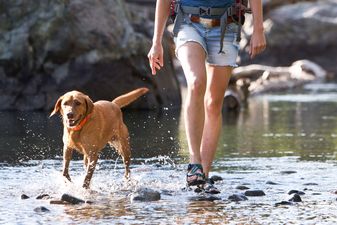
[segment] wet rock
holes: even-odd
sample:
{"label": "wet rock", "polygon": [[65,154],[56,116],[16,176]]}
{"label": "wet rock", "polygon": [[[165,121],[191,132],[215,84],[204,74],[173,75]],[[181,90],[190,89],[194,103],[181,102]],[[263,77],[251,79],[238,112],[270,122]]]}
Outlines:
{"label": "wet rock", "polygon": [[267,181],[266,184],[273,185],[278,185],[280,184],[272,181]]}
{"label": "wet rock", "polygon": [[238,187],[237,185],[235,189],[242,190],[246,190],[251,189],[249,187],[242,185],[238,185]]}
{"label": "wet rock", "polygon": [[281,171],[280,173],[283,175],[287,175],[297,173],[297,171]]}
{"label": "wet rock", "polygon": [[21,195],[21,199],[25,200],[23,199],[29,199],[30,197],[25,194],[23,194]]}
{"label": "wet rock", "polygon": [[245,196],[257,197],[260,196],[265,196],[265,193],[261,190],[249,190],[245,191]]}
{"label": "wet rock", "polygon": [[161,194],[157,191],[153,190],[149,188],[138,188],[131,196],[131,200],[134,201],[145,201],[143,202],[150,201],[156,201],[161,199]]}
{"label": "wet rock", "polygon": [[232,194],[234,195],[230,195],[228,198],[228,200],[234,201],[236,202],[241,201],[245,201],[249,199],[244,195],[242,194]]}
{"label": "wet rock", "polygon": [[291,202],[302,202],[302,200],[299,194],[294,194],[294,196],[290,199],[288,200]]}
{"label": "wet rock", "polygon": [[192,191],[192,188],[188,186],[181,188],[181,191],[185,192],[190,191]]}
{"label": "wet rock", "polygon": [[286,201],[282,201],[274,204],[276,205],[274,206],[287,205],[293,205],[293,202]]}
{"label": "wet rock", "polygon": [[322,193],[312,193],[312,195],[322,195]]}
{"label": "wet rock", "polygon": [[202,195],[198,196],[194,196],[189,198],[190,201],[214,201],[221,200],[221,198],[211,195]]}
{"label": "wet rock", "polygon": [[292,194],[305,195],[305,192],[300,191],[296,190],[291,190],[287,193],[290,195]]}
{"label": "wet rock", "polygon": [[43,206],[41,206],[36,208],[35,207],[34,211],[39,213],[42,212],[47,212],[51,211],[47,208]]}
{"label": "wet rock", "polygon": [[68,194],[63,194],[61,198],[62,201],[65,201],[72,204],[76,204],[85,203],[85,201],[81,199],[75,197]]}
{"label": "wet rock", "polygon": [[198,187],[194,189],[194,192],[196,193],[200,193],[204,190],[202,188]]}
{"label": "wet rock", "polygon": [[42,194],[40,195],[39,195],[35,198],[38,199],[50,199],[50,196],[47,194]]}
{"label": "wet rock", "polygon": [[220,176],[214,175],[210,177],[210,180],[214,182],[221,181],[224,179]]}
{"label": "wet rock", "polygon": [[57,200],[53,199],[55,200],[50,200],[50,204],[57,204],[66,205],[71,203],[64,201],[60,200]]}
{"label": "wet rock", "polygon": [[311,182],[307,183],[303,184],[303,185],[308,186],[317,186],[319,184],[316,183]]}
{"label": "wet rock", "polygon": [[161,194],[169,196],[173,196],[173,193],[175,192],[168,190],[161,190]]}

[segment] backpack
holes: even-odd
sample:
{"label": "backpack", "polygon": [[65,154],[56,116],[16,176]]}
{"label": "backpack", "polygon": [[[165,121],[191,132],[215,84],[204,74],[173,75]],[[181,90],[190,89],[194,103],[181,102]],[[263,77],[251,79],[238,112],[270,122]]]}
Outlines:
{"label": "backpack", "polygon": [[[231,15],[234,20],[242,25],[244,24],[245,18],[245,13],[251,13],[250,7],[249,9],[248,6],[248,0],[235,0],[235,1],[232,7],[232,15]],[[179,4],[179,0],[171,0],[170,9],[170,19],[174,22],[176,17],[177,11],[177,5]]]}

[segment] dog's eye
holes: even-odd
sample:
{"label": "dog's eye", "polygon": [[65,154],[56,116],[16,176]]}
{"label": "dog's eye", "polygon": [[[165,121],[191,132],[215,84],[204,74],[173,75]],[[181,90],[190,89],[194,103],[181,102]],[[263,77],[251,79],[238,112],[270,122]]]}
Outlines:
{"label": "dog's eye", "polygon": [[81,105],[81,102],[76,100],[75,99],[74,104],[77,106]]}
{"label": "dog's eye", "polygon": [[65,105],[70,105],[70,102],[68,101],[66,101],[61,104]]}

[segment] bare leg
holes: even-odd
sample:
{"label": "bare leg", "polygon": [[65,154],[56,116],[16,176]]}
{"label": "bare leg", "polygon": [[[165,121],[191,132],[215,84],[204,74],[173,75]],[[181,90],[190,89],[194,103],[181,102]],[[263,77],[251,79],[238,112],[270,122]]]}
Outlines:
{"label": "bare leg", "polygon": [[207,84],[204,102],[205,114],[205,119],[202,137],[201,148],[201,152],[202,164],[206,178],[207,178],[214,158],[222,125],[222,108],[224,96],[225,91],[228,85],[232,70],[231,66],[229,67],[211,66],[207,65]]}
{"label": "bare leg", "polygon": [[187,93],[184,114],[184,119],[185,123],[186,133],[190,156],[190,163],[201,163],[200,147],[204,124],[204,95],[206,87],[206,78],[205,57],[205,53],[202,47],[198,43],[192,42],[188,42],[179,48],[178,53],[179,57],[187,82]]}

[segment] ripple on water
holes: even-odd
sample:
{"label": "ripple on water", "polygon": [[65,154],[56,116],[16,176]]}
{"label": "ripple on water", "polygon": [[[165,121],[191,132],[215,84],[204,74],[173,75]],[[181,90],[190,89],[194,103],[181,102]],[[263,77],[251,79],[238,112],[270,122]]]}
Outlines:
{"label": "ripple on water", "polygon": [[[223,180],[216,183],[217,187],[221,190],[221,194],[217,196],[220,200],[202,201],[194,197],[200,196],[192,191],[183,191],[185,176],[185,164],[175,164],[173,159],[159,157],[144,161],[132,167],[132,180],[126,183],[123,179],[123,166],[111,160],[101,160],[92,180],[91,191],[82,189],[81,185],[84,175],[82,161],[71,161],[71,174],[74,183],[65,183],[60,172],[61,166],[59,160],[37,161],[14,167],[6,166],[0,166],[0,179],[5,180],[6,185],[1,184],[0,189],[1,193],[7,193],[0,196],[0,207],[4,216],[0,219],[0,223],[21,224],[40,223],[69,224],[112,223],[129,223],[140,222],[144,224],[158,223],[165,224],[186,224],[195,223],[220,224],[226,221],[233,223],[280,223],[309,221],[313,223],[324,221],[337,221],[336,195],[331,192],[337,188],[337,182],[335,178],[337,171],[336,161],[323,162],[301,161],[299,157],[259,158],[244,158],[218,159],[214,165],[215,171],[212,175],[222,176]],[[58,199],[64,193],[68,193],[85,200],[91,200],[95,204],[69,205],[50,205],[48,200],[37,200],[36,196],[44,193]],[[161,200],[153,202],[130,202],[130,195],[137,187],[147,187],[161,192]],[[239,185],[244,185],[253,190],[263,190],[267,196],[257,197],[248,197],[248,200],[238,203],[227,200],[230,195],[244,192],[235,188]],[[287,193],[291,190],[303,191],[302,202],[287,206],[281,206],[275,207],[275,203],[289,200],[292,196]],[[45,206],[50,211],[37,213],[34,208]],[[20,200],[21,193],[31,197],[26,200]],[[283,173],[283,171],[295,171],[295,173]],[[317,183],[318,185],[305,185],[309,183]]]}

